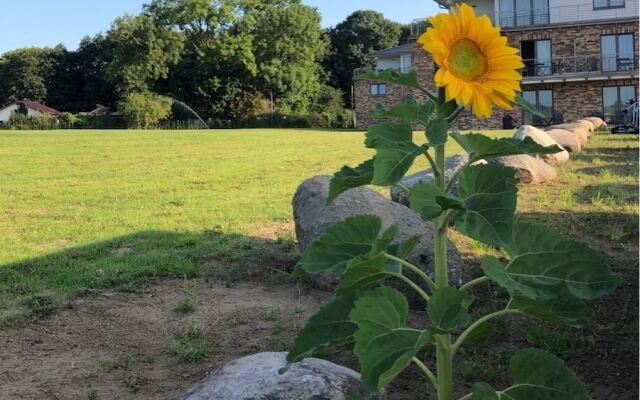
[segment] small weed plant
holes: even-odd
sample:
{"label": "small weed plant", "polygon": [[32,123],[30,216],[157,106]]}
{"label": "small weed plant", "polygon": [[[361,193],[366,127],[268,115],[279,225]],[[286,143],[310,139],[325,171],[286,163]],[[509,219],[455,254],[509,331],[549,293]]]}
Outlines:
{"label": "small weed plant", "polygon": [[[421,237],[398,242],[396,225],[383,230],[381,219],[375,215],[353,216],[335,225],[307,247],[296,269],[305,274],[336,274],[342,276],[335,295],[301,330],[287,357],[290,366],[334,343],[354,342],[354,352],[360,364],[362,384],[373,393],[378,393],[410,364],[416,364],[441,400],[454,400],[454,362],[460,350],[498,331],[491,320],[516,315],[525,315],[563,326],[583,327],[591,314],[585,302],[603,296],[616,288],[618,280],[598,253],[541,225],[522,222],[516,218],[517,180],[513,169],[491,163],[495,157],[528,154],[552,154],[562,150],[556,146],[542,147],[530,139],[495,139],[479,134],[449,133],[452,123],[466,107],[478,118],[490,116],[492,104],[509,109],[515,106],[538,115],[538,111],[518,95],[522,60],[486,17],[476,17],[472,9],[463,4],[449,15],[441,14],[431,19],[431,26],[419,40],[439,65],[434,77],[438,93],[434,95],[420,85],[415,71],[403,75],[392,70],[368,73],[363,79],[406,86],[422,94],[423,100],[409,100],[387,109],[379,105],[374,111],[377,120],[385,121],[367,130],[365,146],[375,150],[374,158],[355,167],[344,167],[331,179],[328,204],[348,189],[365,185],[396,186],[408,194],[411,208],[433,225],[434,273],[430,275],[406,260]],[[530,348],[517,351],[506,367],[514,385],[497,390],[488,383],[476,382],[460,400],[582,400],[590,398],[585,387],[560,359],[545,350]],[[461,234],[490,247],[499,248],[507,257],[484,256],[481,262],[482,275],[458,287],[450,285],[447,258],[448,234],[451,225]],[[491,282],[509,293],[505,306],[473,320],[469,311],[475,301],[470,289]],[[415,327],[408,325],[408,302],[402,292],[384,285],[385,280],[400,280],[422,297],[430,321],[428,326]],[[409,188],[402,185],[401,180],[418,157],[424,157],[436,176],[432,183],[420,183]],[[468,153],[468,163],[447,180],[445,176],[445,148],[452,139]],[[412,127],[419,125],[425,127],[425,142],[415,144]],[[466,374],[491,378],[495,373],[471,373]],[[533,343],[546,342],[537,335]]]}

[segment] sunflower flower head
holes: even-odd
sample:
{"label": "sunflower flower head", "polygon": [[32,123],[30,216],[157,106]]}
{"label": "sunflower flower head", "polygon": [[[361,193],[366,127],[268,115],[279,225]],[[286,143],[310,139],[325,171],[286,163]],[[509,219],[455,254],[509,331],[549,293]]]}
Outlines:
{"label": "sunflower flower head", "polygon": [[491,20],[486,16],[476,16],[474,9],[466,4],[452,7],[450,15],[442,13],[430,18],[431,25],[419,39],[425,50],[432,54],[434,61],[439,67],[435,75],[435,83],[437,87],[444,87],[447,101],[454,99],[458,104],[471,109],[478,118],[490,117],[493,103],[502,109],[512,109],[517,94],[520,90],[521,75],[518,71],[524,65],[517,49],[507,45],[507,38],[500,35],[500,29],[493,26]]}

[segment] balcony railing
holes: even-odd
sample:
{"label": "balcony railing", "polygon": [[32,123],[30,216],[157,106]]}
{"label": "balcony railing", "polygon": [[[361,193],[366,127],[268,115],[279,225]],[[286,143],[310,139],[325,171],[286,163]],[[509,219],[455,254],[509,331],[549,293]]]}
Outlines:
{"label": "balcony railing", "polygon": [[523,60],[525,67],[522,71],[523,78],[540,77],[547,77],[559,75],[590,75],[613,74],[620,72],[627,72],[638,71],[638,53],[626,53],[607,56],[599,55],[570,56],[547,59],[529,59]]}
{"label": "balcony railing", "polygon": [[638,18],[640,8],[636,0],[626,0],[626,3],[619,7],[600,8],[594,7],[592,3],[581,4],[553,7],[545,7],[530,9],[503,11],[496,12],[494,21],[500,26],[504,28],[510,28],[536,26],[560,23],[565,23],[626,18]]}

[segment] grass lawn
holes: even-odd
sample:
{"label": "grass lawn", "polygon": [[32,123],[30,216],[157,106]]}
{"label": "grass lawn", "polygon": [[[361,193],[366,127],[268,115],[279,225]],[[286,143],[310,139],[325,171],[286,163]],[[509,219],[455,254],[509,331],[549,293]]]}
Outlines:
{"label": "grass lawn", "polygon": [[[290,282],[285,273],[297,260],[292,224],[291,198],[299,182],[314,175],[332,173],[345,164],[354,165],[372,156],[362,145],[363,133],[301,130],[243,130],[239,131],[116,131],[0,132],[0,262],[0,343],[0,353],[19,365],[7,364],[7,371],[23,368],[19,375],[28,389],[34,387],[34,368],[41,382],[57,382],[59,391],[75,389],[60,398],[86,398],[86,388],[111,377],[113,386],[95,389],[102,393],[124,385],[131,391],[144,384],[139,371],[154,369],[163,373],[149,380],[153,385],[166,384],[178,393],[218,365],[250,350],[285,350],[310,312],[326,294],[307,293],[304,300],[293,300],[301,291],[296,286],[277,293],[251,282]],[[499,322],[500,340],[460,352],[456,382],[504,382],[506,361],[516,348],[532,346],[546,349],[566,360],[589,386],[594,399],[637,399],[638,271],[638,136],[596,133],[582,153],[572,154],[570,162],[559,167],[556,181],[520,187],[518,212],[522,219],[539,220],[601,251],[624,282],[614,293],[593,303],[594,319],[589,329],[578,331],[539,323]],[[409,373],[390,389],[390,400],[414,399],[422,389],[417,370]],[[452,236],[466,260],[473,266],[483,254],[495,252],[484,245],[457,236]],[[217,351],[209,351],[190,324],[197,322],[217,335]],[[479,307],[504,300],[494,286],[477,293]],[[93,365],[99,351],[133,360]],[[206,364],[176,364],[172,357],[205,360]],[[76,333],[74,352],[65,343],[71,333]],[[507,137],[511,132],[494,130],[488,134]],[[185,281],[153,279],[158,278],[204,278]],[[86,364],[70,375],[69,365]],[[186,327],[185,332],[175,333],[168,326]],[[80,300],[71,301],[76,295],[98,293]],[[252,319],[261,321],[256,329],[248,328]],[[244,337],[263,341],[238,344]],[[352,367],[353,358],[337,359]],[[450,145],[449,155],[461,150]],[[51,371],[60,371],[61,376],[50,377]],[[29,320],[50,315],[29,325]],[[422,159],[414,169],[425,168]],[[97,354],[80,353],[88,348]],[[141,354],[130,356],[133,347]]]}
{"label": "grass lawn", "polygon": [[[107,287],[138,291],[148,278],[156,276],[186,277],[232,271],[225,267],[225,262],[250,257],[254,247],[250,235],[257,230],[291,224],[291,197],[300,181],[314,175],[331,174],[345,164],[354,165],[369,158],[373,152],[363,147],[363,133],[301,130],[237,130],[233,131],[98,131],[0,132],[0,237],[6,238],[0,245],[0,320],[19,317],[34,307],[36,313],[47,312],[61,297]],[[283,233],[283,240],[291,239],[289,230]],[[450,154],[461,150],[451,145]],[[509,133],[497,131],[492,135],[505,135]]]}

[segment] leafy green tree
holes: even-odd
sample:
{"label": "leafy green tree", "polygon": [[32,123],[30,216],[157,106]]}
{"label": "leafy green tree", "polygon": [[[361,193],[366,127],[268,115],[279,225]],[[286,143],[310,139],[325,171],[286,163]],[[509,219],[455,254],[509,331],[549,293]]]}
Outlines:
{"label": "leafy green tree", "polygon": [[128,94],[119,104],[119,110],[125,117],[130,126],[134,128],[139,128],[146,129],[157,126],[158,123],[170,116],[173,102],[169,98],[150,92],[134,92]]}
{"label": "leafy green tree", "polygon": [[160,81],[157,85],[157,89],[190,105],[202,116],[216,118],[240,117],[244,115],[246,104],[251,103],[248,99],[255,97],[250,83],[256,73],[256,68],[252,45],[252,37],[245,31],[237,28],[243,14],[241,1],[237,0],[154,0],[146,6],[144,12],[156,21],[157,26],[175,28],[185,36],[185,45],[181,60],[170,70],[168,78]]}
{"label": "leafy green tree", "polygon": [[321,17],[317,9],[300,4],[299,0],[267,2],[268,6],[254,8],[246,17],[255,19],[255,25],[251,32],[254,38],[254,49],[257,67],[256,86],[273,98],[279,110],[285,112],[307,112],[314,98],[319,94],[321,87],[321,67],[319,63],[327,52],[327,42],[321,27]]}
{"label": "leafy green tree", "polygon": [[47,81],[54,71],[55,59],[55,55],[66,50],[61,45],[54,48],[43,48],[31,47],[18,49],[4,53],[0,58],[0,104],[5,104],[13,101],[25,99],[40,101],[45,101],[48,93],[47,88]]}
{"label": "leafy green tree", "polygon": [[107,74],[120,92],[125,94],[131,92],[148,90],[156,80],[167,77],[169,73],[169,68],[180,60],[184,44],[184,38],[182,34],[167,27],[159,27],[152,18],[144,14],[136,16],[126,15],[115,20],[106,37],[111,44],[113,57],[107,68]]}
{"label": "leafy green tree", "polygon": [[368,56],[371,52],[399,45],[401,39],[408,36],[407,28],[400,24],[386,19],[382,14],[375,11],[364,10],[354,12],[338,25],[328,30],[328,35],[330,39],[330,50],[323,63],[332,85],[339,88],[350,98],[353,73],[355,68],[373,66],[373,61]]}

